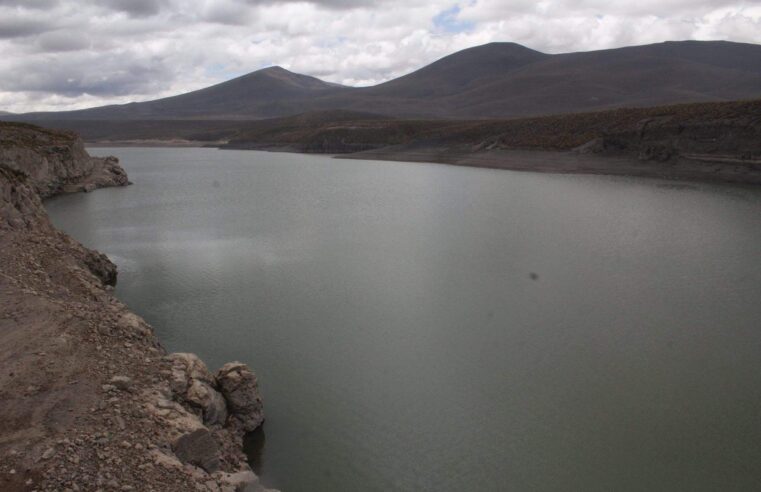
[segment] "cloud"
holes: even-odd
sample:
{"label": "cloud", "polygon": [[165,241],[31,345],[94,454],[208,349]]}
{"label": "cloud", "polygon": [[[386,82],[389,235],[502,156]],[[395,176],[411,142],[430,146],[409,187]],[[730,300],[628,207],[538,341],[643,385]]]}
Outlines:
{"label": "cloud", "polygon": [[143,17],[155,15],[160,11],[165,2],[161,0],[99,0],[101,1],[95,2],[118,12],[123,12],[134,17]]}
{"label": "cloud", "polygon": [[257,6],[266,5],[273,5],[289,3],[307,3],[326,8],[338,10],[343,9],[351,9],[363,7],[376,7],[384,3],[390,3],[383,0],[241,0],[249,5]]}
{"label": "cloud", "polygon": [[38,9],[50,8],[56,5],[59,0],[0,0],[0,7],[13,7],[17,8]]}
{"label": "cloud", "polygon": [[24,37],[42,33],[51,28],[53,24],[43,20],[36,20],[19,16],[9,15],[0,17],[0,39],[6,39]]}
{"label": "cloud", "polygon": [[84,50],[90,48],[92,44],[89,37],[86,33],[73,33],[63,30],[59,31],[52,31],[46,32],[35,37],[35,44],[38,51],[44,53],[56,53],[70,51]]}
{"label": "cloud", "polygon": [[637,2],[613,2],[601,0],[290,0],[0,0],[0,111],[60,110],[156,98],[197,89],[273,64],[347,85],[371,85],[409,72],[457,50],[493,41],[514,41],[538,50],[552,53],[598,49],[679,39],[721,39],[761,43],[761,1],[721,0],[641,0]]}
{"label": "cloud", "polygon": [[[5,84],[9,91],[51,93],[69,98],[76,98],[84,95],[99,96],[122,96],[137,93],[149,93],[160,89],[164,80],[172,75],[163,63],[147,62],[127,53],[110,61],[101,60],[86,52],[79,52],[63,61],[58,56],[50,56],[19,61],[12,66],[13,71],[21,75],[12,78]],[[86,68],[95,62],[99,62],[99,70],[95,71]]]}

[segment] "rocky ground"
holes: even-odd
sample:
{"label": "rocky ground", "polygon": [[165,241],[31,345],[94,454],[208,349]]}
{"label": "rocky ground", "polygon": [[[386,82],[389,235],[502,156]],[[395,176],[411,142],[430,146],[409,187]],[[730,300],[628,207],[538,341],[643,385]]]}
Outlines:
{"label": "rocky ground", "polygon": [[194,354],[166,354],[150,326],[112,295],[117,269],[104,255],[87,249],[51,226],[40,199],[57,193],[128,184],[127,177],[114,158],[90,158],[74,134],[51,132],[26,125],[0,125],[0,491],[131,491],[264,491],[242,452],[242,436],[262,424],[263,412],[255,375],[243,364],[230,362],[213,375]]}

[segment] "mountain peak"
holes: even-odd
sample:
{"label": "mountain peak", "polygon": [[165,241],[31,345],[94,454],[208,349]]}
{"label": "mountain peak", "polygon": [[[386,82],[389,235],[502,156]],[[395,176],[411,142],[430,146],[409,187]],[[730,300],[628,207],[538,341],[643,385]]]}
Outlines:
{"label": "mountain peak", "polygon": [[278,65],[271,65],[273,66],[266,67],[261,69],[255,72],[263,73],[278,74],[278,73],[282,74],[285,73],[290,74],[294,74],[294,72],[292,72]]}
{"label": "mountain peak", "polygon": [[494,42],[462,50],[444,57],[416,71],[399,78],[377,86],[377,90],[381,92],[389,91],[394,94],[409,97],[438,97],[462,91],[470,84],[476,81],[503,76],[512,71],[550,56],[513,42]]}

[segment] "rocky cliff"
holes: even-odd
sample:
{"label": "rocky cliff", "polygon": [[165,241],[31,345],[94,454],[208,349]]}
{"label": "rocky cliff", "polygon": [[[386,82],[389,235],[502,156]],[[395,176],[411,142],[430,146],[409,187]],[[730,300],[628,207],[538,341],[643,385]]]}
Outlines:
{"label": "rocky cliff", "polygon": [[0,123],[0,164],[19,171],[26,175],[28,184],[32,186],[43,199],[62,192],[91,191],[96,188],[108,186],[122,186],[128,184],[127,176],[114,157],[99,158],[89,156],[77,135],[69,132],[44,129],[36,126],[18,123]]}
{"label": "rocky cliff", "polygon": [[41,199],[59,193],[128,184],[127,176],[115,158],[91,158],[76,135],[24,125],[0,124],[0,368],[0,490],[12,492],[23,490],[153,490],[264,491],[242,454],[242,436],[263,422],[262,406],[255,375],[242,363],[230,363],[214,374],[193,354],[166,354],[149,325],[112,295],[117,269],[106,256],[88,249],[51,226]]}

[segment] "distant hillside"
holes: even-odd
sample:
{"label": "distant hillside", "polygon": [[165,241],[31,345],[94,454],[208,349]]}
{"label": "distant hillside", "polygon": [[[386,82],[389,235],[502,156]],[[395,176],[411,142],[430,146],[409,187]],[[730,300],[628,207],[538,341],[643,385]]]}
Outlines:
{"label": "distant hillside", "polygon": [[637,108],[504,120],[402,120],[364,117],[358,114],[339,120],[331,120],[329,115],[309,115],[260,121],[253,125],[241,127],[226,146],[230,148],[275,149],[322,153],[350,153],[393,146],[421,146],[470,152],[490,150],[542,150],[563,151],[574,150],[594,154],[626,154],[645,160],[667,161],[673,157],[695,154],[757,161],[761,158],[761,100],[719,103],[700,103],[647,108]]}
{"label": "distant hillside", "polygon": [[501,79],[528,65],[550,58],[550,56],[514,43],[493,43],[463,50],[443,58],[412,73],[365,90],[364,94],[380,97],[393,97],[431,99],[459,94]]}
{"label": "distant hillside", "polygon": [[761,46],[719,41],[683,41],[588,52],[548,55],[511,43],[494,43],[463,50],[402,77],[372,87],[356,88],[338,86],[276,67],[265,69],[199,91],[154,101],[60,113],[42,113],[12,116],[23,120],[216,120],[251,120],[292,115],[311,111],[340,110],[367,112],[402,118],[493,119],[591,111],[622,107],[643,107],[679,103],[735,100],[761,97]]}
{"label": "distant hillside", "polygon": [[351,89],[322,81],[316,78],[291,72],[280,67],[270,67],[203,89],[180,95],[146,102],[107,106],[77,111],[46,113],[33,113],[24,115],[23,119],[38,120],[72,119],[83,120],[141,120],[164,119],[232,119],[263,118],[303,112],[305,101],[342,91]]}
{"label": "distant hillside", "polygon": [[646,108],[634,108],[505,120],[427,120],[365,119],[319,122],[322,118],[309,115],[310,124],[294,125],[295,118],[282,118],[258,122],[256,127],[241,128],[225,147],[230,148],[341,154],[348,158],[433,162],[472,166],[544,172],[610,174],[694,180],[719,181],[761,184],[761,100],[715,103],[698,103]]}

